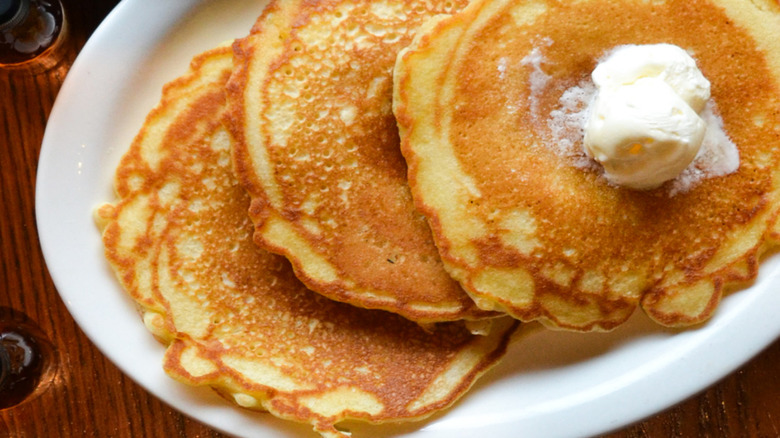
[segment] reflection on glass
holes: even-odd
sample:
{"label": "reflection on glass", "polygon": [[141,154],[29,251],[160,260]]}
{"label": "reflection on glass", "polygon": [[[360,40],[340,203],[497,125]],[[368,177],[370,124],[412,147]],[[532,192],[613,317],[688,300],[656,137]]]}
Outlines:
{"label": "reflection on glass", "polygon": [[10,357],[7,351],[4,346],[0,343],[0,390],[4,387],[5,382],[9,373],[10,367]]}
{"label": "reflection on glass", "polygon": [[63,58],[62,47],[67,34],[67,23],[61,3],[57,0],[0,0],[0,69],[7,70],[27,69],[33,72],[42,71],[56,66]]}
{"label": "reflection on glass", "polygon": [[0,307],[0,410],[14,406],[37,395],[45,389],[54,377],[56,370],[54,359],[54,348],[44,335],[31,320],[24,315],[11,309]]}

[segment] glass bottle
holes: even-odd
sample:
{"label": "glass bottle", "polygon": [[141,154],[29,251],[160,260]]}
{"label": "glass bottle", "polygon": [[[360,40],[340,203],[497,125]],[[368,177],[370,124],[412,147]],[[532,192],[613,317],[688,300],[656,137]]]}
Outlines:
{"label": "glass bottle", "polygon": [[54,357],[54,347],[36,325],[27,316],[8,308],[0,307],[0,410],[15,406],[41,393],[53,379],[56,372]]}
{"label": "glass bottle", "polygon": [[55,66],[63,59],[62,46],[67,34],[67,22],[64,11],[59,0],[0,0],[0,70],[12,70],[27,69],[35,72],[45,70]]}

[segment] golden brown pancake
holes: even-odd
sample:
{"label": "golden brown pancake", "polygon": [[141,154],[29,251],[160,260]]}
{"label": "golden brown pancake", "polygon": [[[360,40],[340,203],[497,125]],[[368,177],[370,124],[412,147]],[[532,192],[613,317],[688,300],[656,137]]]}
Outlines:
{"label": "golden brown pancake", "polygon": [[400,0],[312,2],[300,1],[273,1],[269,7],[283,21],[273,38],[255,34],[236,43],[236,69],[228,87],[231,113],[228,123],[235,138],[234,157],[237,176],[252,198],[250,214],[256,227],[255,240],[261,247],[290,259],[299,278],[311,289],[333,299],[362,307],[389,310],[421,323],[493,316],[477,308],[460,286],[445,272],[425,219],[415,210],[406,180],[406,165],[400,152],[398,134],[392,111],[392,71],[397,52],[407,44],[422,21],[435,14],[452,12],[466,4],[466,0],[425,2]]}
{"label": "golden brown pancake", "polygon": [[194,58],[189,72],[166,86],[160,104],[153,110],[117,169],[115,180],[119,201],[98,208],[106,254],[122,285],[137,303],[147,328],[167,346],[163,369],[175,379],[191,385],[209,386],[242,407],[268,411],[281,418],[308,423],[325,436],[345,436],[334,427],[345,418],[374,423],[422,418],[453,403],[503,354],[516,324],[511,318],[495,319],[489,336],[472,336],[462,322],[442,323],[425,332],[420,325],[388,312],[362,309],[329,300],[306,289],[295,276],[286,259],[259,249],[252,241],[253,224],[245,214],[250,200],[232,173],[230,159],[231,137],[221,123],[226,107],[223,88],[232,68],[232,49],[224,46]]}
{"label": "golden brown pancake", "polygon": [[[427,217],[447,269],[483,309],[506,311],[522,321],[538,320],[552,327],[576,330],[609,330],[625,321],[639,303],[652,318],[666,326],[686,326],[704,321],[712,314],[725,290],[755,278],[759,257],[771,244],[778,211],[778,156],[780,149],[780,6],[777,2],[732,0],[587,0],[572,2],[537,0],[477,0],[458,15],[429,23],[408,50],[399,55],[395,79],[395,106],[416,207]],[[712,97],[728,135],[738,148],[740,163],[736,173],[701,180],[687,190],[675,193],[669,184],[652,191],[637,191],[609,185],[598,171],[577,166],[574,157],[563,156],[555,150],[548,114],[560,109],[563,93],[588,80],[599,59],[618,45],[671,43],[688,50],[712,85]],[[576,146],[581,151],[581,135]]]}

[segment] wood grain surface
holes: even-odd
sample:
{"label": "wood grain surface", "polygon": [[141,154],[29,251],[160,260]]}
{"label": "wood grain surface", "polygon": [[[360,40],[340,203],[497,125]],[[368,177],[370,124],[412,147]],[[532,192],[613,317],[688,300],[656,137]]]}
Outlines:
{"label": "wood grain surface", "polygon": [[[217,437],[221,434],[177,412],[155,398],[125,376],[96,349],[80,330],[62,303],[48,274],[39,245],[36,229],[34,210],[35,179],[38,154],[47,119],[57,93],[67,73],[68,63],[45,74],[27,75],[0,73],[0,275],[0,305],[23,312],[36,322],[54,344],[59,371],[54,381],[42,394],[30,401],[0,412],[0,437]],[[767,350],[719,383],[681,403],[640,423],[606,435],[611,438],[628,437],[780,437],[780,342],[775,342]],[[70,51],[67,60],[72,60],[89,35],[116,4],[117,0],[74,0],[65,2],[71,26]]]}

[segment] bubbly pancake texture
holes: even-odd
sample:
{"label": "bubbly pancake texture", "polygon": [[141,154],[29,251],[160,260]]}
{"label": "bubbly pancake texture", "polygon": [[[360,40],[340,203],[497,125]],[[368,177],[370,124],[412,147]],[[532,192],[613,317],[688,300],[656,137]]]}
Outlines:
{"label": "bubbly pancake texture", "polygon": [[236,67],[228,87],[231,111],[228,124],[235,138],[234,157],[236,173],[252,198],[250,214],[256,226],[255,241],[263,248],[290,258],[299,278],[313,290],[328,297],[362,307],[385,309],[421,323],[462,319],[477,319],[495,315],[477,308],[460,286],[445,271],[425,220],[415,209],[406,179],[406,165],[400,151],[398,133],[392,110],[392,72],[397,52],[407,44],[422,21],[435,14],[453,12],[467,3],[463,0],[407,1],[399,0],[310,2],[281,0],[271,5],[285,21],[273,42],[261,35],[251,35],[235,45]]}
{"label": "bubbly pancake texture", "polygon": [[442,323],[427,333],[418,324],[388,312],[361,309],[327,299],[306,289],[297,279],[286,259],[259,249],[252,241],[253,226],[246,213],[250,200],[233,175],[230,160],[231,137],[220,122],[226,107],[223,87],[232,68],[232,49],[224,46],[194,58],[189,72],[166,86],[160,104],[149,114],[143,127],[119,165],[115,179],[118,202],[101,206],[97,213],[107,258],[124,287],[138,304],[147,328],[167,346],[163,369],[174,378],[189,385],[210,386],[227,399],[245,408],[266,410],[282,418],[310,424],[325,436],[344,436],[334,425],[347,418],[371,423],[422,418],[453,403],[473,382],[502,356],[516,324],[509,318],[495,320],[489,336],[472,336],[462,322]]}
{"label": "bubbly pancake texture", "polygon": [[[610,330],[626,320],[638,304],[659,324],[684,327],[704,321],[713,313],[724,291],[756,278],[759,256],[776,243],[780,130],[780,4],[766,0],[587,0],[567,2],[550,0],[477,0],[456,16],[432,21],[417,36],[411,47],[399,55],[395,73],[395,109],[409,171],[409,181],[418,209],[428,218],[446,267],[482,308],[503,310],[522,320],[538,320],[551,327],[575,330]],[[705,179],[677,194],[669,183],[652,191],[635,191],[608,184],[597,168],[578,165],[583,156],[562,155],[550,122],[553,111],[564,111],[565,93],[578,87],[587,88],[592,70],[606,53],[622,44],[674,43],[690,52],[712,85],[712,96],[727,133],[739,150],[740,168],[729,175]],[[573,149],[582,150],[581,132]]]}

